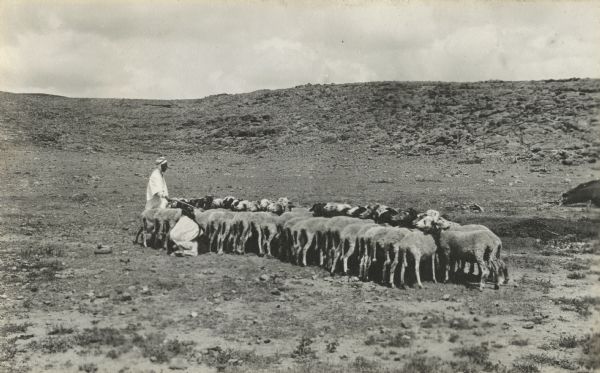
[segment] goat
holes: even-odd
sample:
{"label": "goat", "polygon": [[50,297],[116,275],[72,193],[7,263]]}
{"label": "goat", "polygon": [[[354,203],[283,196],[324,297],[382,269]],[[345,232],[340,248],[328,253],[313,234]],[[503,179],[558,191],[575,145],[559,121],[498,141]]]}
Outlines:
{"label": "goat", "polygon": [[156,229],[158,225],[154,217],[158,209],[145,209],[140,215],[142,222],[142,226],[138,231],[134,240],[134,244],[138,242],[138,239],[141,233],[142,235],[142,243],[144,247],[147,247],[148,239],[153,240],[153,247],[157,246],[156,245]]}
{"label": "goat", "polygon": [[294,225],[306,219],[312,218],[310,216],[298,215],[291,213],[283,213],[279,218],[279,226],[280,234],[279,232],[280,251],[279,253],[280,259],[289,258],[294,256],[292,252],[294,244],[294,234],[295,230],[293,229]]}
{"label": "goat", "polygon": [[[405,228],[389,227],[380,227],[384,229],[374,230],[376,229],[368,230],[364,233],[368,237],[367,245],[370,245],[374,248],[372,252],[376,253],[375,248],[378,246],[384,249],[385,261],[382,268],[382,282],[385,283],[386,279],[386,274],[389,270],[389,283],[391,287],[395,287],[392,268],[395,270],[395,266],[399,261],[401,253],[404,259],[406,253],[402,251],[399,245],[404,236],[411,231]],[[394,252],[394,263],[391,262],[390,253]]]}
{"label": "goat", "polygon": [[[343,274],[348,274],[348,260],[355,250],[356,245],[361,245],[360,237],[369,229],[378,226],[371,220],[359,220],[358,222],[347,225],[340,232],[340,241],[336,250],[336,255],[333,259],[331,269],[332,273],[335,269],[338,258],[342,257],[343,267]],[[348,246],[348,250],[344,253],[344,248],[347,242]]]}
{"label": "goat", "polygon": [[181,217],[183,213],[182,209],[176,208],[166,208],[162,209],[157,209],[154,215],[154,219],[155,219],[158,225],[157,231],[162,240],[164,249],[168,249],[167,248],[168,239],[167,238],[170,231]]}
{"label": "goat", "polygon": [[[421,219],[414,225],[419,229],[431,233],[439,249],[443,252],[445,257],[450,259],[450,265],[446,264],[445,276],[445,280],[448,280],[449,267],[452,266],[454,261],[459,259],[472,261],[476,261],[481,271],[481,276],[479,288],[481,292],[484,288],[485,282],[490,272],[486,263],[492,262],[491,266],[494,271],[498,268],[497,257],[501,246],[501,242],[499,238],[489,230],[463,231],[462,230],[450,229],[450,224],[443,219],[431,219],[429,220]],[[495,273],[496,282],[495,287],[497,290],[499,277],[497,273]]]}
{"label": "goat", "polygon": [[[306,258],[308,249],[314,244],[317,251],[318,249],[321,258],[323,254],[321,250],[322,248],[322,244],[320,244],[324,239],[326,233],[323,229],[324,225],[330,219],[319,217],[314,217],[302,220],[290,227],[294,239],[293,252],[296,257],[296,263],[306,266],[307,265]],[[301,244],[304,237],[305,244]]]}

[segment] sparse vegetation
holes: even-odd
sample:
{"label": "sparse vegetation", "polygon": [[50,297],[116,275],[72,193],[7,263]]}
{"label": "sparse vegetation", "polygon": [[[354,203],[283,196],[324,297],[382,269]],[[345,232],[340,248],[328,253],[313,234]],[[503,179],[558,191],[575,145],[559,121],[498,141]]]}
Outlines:
{"label": "sparse vegetation", "polygon": [[6,336],[9,334],[24,333],[28,330],[27,329],[33,324],[25,322],[27,323],[22,323],[18,324],[10,323],[4,325],[0,327],[0,335],[2,336]]}
{"label": "sparse vegetation", "polygon": [[587,317],[591,315],[590,307],[600,305],[600,297],[585,296],[580,298],[570,298],[562,297],[554,300],[557,304],[561,305],[561,309],[567,311],[574,311],[582,316]]}
{"label": "sparse vegetation", "polygon": [[572,272],[567,275],[568,280],[569,279],[584,279],[586,276],[586,274],[581,272]]}
{"label": "sparse vegetation", "polygon": [[519,346],[525,346],[529,345],[529,340],[527,339],[520,338],[516,338],[510,341],[511,346],[512,345]]}
{"label": "sparse vegetation", "polygon": [[575,348],[577,347],[579,343],[579,338],[578,340],[577,336],[571,335],[573,336],[561,336],[559,340],[558,341],[558,346],[564,348]]}
{"label": "sparse vegetation", "polygon": [[326,347],[326,351],[329,353],[334,353],[336,352],[338,347],[339,347],[339,342],[336,340],[331,341],[327,342]]}
{"label": "sparse vegetation", "polygon": [[81,371],[88,373],[94,373],[98,371],[98,367],[93,363],[87,363],[85,364],[79,365],[78,370]]}
{"label": "sparse vegetation", "polygon": [[133,339],[132,343],[141,349],[144,357],[152,358],[156,363],[164,363],[170,361],[170,359],[178,355],[184,355],[190,351],[190,347],[194,344],[191,342],[182,342],[176,339],[166,339],[165,335],[160,333],[151,333],[144,336],[136,335]]}
{"label": "sparse vegetation", "polygon": [[600,368],[600,333],[594,333],[586,338],[583,342],[583,349],[584,357],[582,360],[582,364],[588,369],[596,369]]}
{"label": "sparse vegetation", "polygon": [[300,340],[298,344],[292,353],[292,357],[298,360],[308,360],[316,358],[316,353],[311,347],[313,340],[305,334]]}
{"label": "sparse vegetation", "polygon": [[467,358],[470,361],[474,363],[482,366],[489,363],[489,348],[485,345],[480,345],[478,346],[467,346],[461,347],[455,350],[454,353],[455,356]]}
{"label": "sparse vegetation", "polygon": [[64,325],[60,324],[61,325],[56,325],[51,328],[48,332],[48,335],[61,335],[72,334],[74,331],[74,329],[69,327],[65,327]]}
{"label": "sparse vegetation", "polygon": [[85,347],[89,345],[104,345],[114,347],[123,345],[126,341],[126,337],[121,330],[113,328],[88,328],[79,333],[75,336],[74,340],[77,345]]}

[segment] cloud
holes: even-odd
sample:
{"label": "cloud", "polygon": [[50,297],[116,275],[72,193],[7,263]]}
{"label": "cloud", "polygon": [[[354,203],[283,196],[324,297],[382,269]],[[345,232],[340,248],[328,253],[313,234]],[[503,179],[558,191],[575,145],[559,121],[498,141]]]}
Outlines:
{"label": "cloud", "polygon": [[46,92],[72,96],[154,98],[195,98],[217,93],[236,93],[268,88],[283,88],[305,83],[352,82],[378,80],[424,80],[469,81],[491,79],[518,80],[600,76],[600,3],[591,1],[471,2],[414,1],[400,2],[350,2],[326,4],[319,2],[163,1],[61,1],[53,2],[4,0],[0,5],[0,64],[0,90]]}

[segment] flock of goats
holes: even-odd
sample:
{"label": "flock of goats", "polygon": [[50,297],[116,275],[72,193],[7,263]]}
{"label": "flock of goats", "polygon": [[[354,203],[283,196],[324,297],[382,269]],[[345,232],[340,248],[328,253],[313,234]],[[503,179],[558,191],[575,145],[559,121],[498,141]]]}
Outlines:
{"label": "flock of goats", "polygon": [[317,254],[319,265],[325,266],[334,276],[337,264],[341,260],[344,274],[348,274],[348,260],[353,257],[359,263],[358,276],[363,281],[368,280],[372,263],[383,260],[381,281],[395,287],[394,277],[396,268],[400,263],[400,285],[405,288],[405,271],[410,260],[418,287],[423,288],[420,277],[420,265],[422,261],[431,262],[432,281],[436,283],[436,265],[441,265],[445,282],[459,274],[464,274],[467,266],[471,275],[478,266],[479,289],[483,291],[488,275],[497,290],[502,283],[508,283],[508,268],[500,256],[502,242],[490,229],[482,225],[462,225],[446,220],[435,209],[420,213],[413,209],[399,210],[383,205],[365,206],[358,207],[339,203],[316,203],[310,209],[294,207],[286,197],[275,201],[264,199],[259,202],[235,199],[234,197],[216,198],[209,196],[199,199],[171,199],[168,208],[162,209],[146,210],[141,214],[143,226],[136,237],[136,242],[141,232],[144,247],[151,241],[155,247],[162,244],[167,249],[169,240],[169,231],[184,214],[198,223],[201,234],[208,239],[210,251],[244,254],[249,241],[254,239],[260,255],[276,256],[306,267],[308,250]]}

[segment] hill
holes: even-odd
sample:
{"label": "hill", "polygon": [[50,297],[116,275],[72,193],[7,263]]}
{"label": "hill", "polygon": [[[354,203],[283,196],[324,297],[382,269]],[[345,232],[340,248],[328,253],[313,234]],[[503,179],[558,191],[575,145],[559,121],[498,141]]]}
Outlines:
{"label": "hill", "polygon": [[414,82],[378,82],[334,85],[305,85],[287,89],[259,91],[234,95],[222,94],[195,100],[147,100],[70,98],[49,95],[0,93],[0,121],[5,144],[21,146],[31,144],[74,150],[123,152],[130,150],[155,152],[157,148],[164,151],[195,152],[199,149],[221,149],[246,153],[281,150],[293,145],[305,147],[341,145],[351,150],[367,148],[374,154],[422,155],[427,154],[474,154],[499,153],[504,156],[524,159],[561,161],[567,165],[595,161],[600,153],[600,80],[571,79],[522,82],[491,81],[472,83]]}

